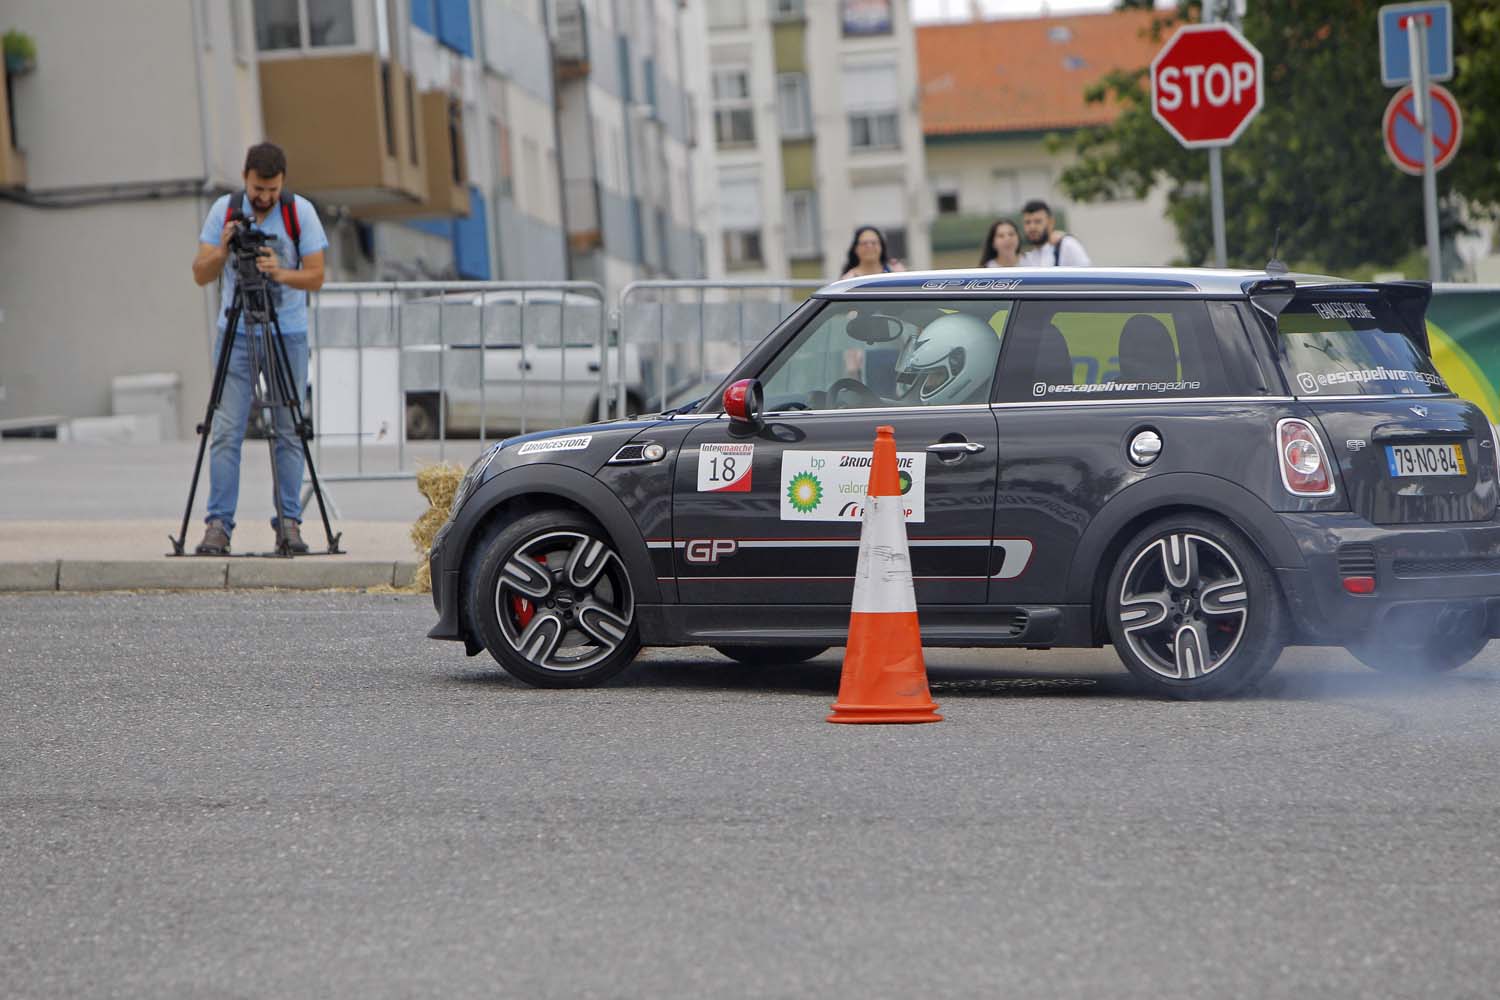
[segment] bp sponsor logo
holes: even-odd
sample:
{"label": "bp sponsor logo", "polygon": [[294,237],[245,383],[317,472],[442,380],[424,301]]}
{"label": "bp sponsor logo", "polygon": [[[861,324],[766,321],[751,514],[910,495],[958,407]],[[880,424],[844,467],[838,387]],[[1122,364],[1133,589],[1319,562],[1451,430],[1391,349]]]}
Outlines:
{"label": "bp sponsor logo", "polygon": [[821,504],[823,497],[823,487],[818,477],[807,472],[803,472],[794,476],[787,486],[786,499],[796,513],[805,515],[814,513]]}
{"label": "bp sponsor logo", "polygon": [[[789,451],[782,452],[780,519],[784,521],[842,521],[857,520],[862,518],[872,460],[871,452]],[[925,452],[898,453],[897,461],[900,490],[908,521],[919,523],[925,521]]]}

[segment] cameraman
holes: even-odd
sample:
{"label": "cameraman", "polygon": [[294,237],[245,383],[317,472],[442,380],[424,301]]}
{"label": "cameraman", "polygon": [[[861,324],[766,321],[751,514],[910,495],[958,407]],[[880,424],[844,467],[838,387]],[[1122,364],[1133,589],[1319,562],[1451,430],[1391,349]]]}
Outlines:
{"label": "cameraman", "polygon": [[[329,243],[312,203],[299,196],[281,200],[287,162],[282,148],[265,142],[249,148],[244,165],[245,192],[220,197],[210,209],[200,235],[200,247],[191,269],[199,287],[222,278],[215,365],[223,349],[232,350],[220,402],[212,420],[210,454],[210,484],[205,535],[195,552],[206,555],[228,554],[239,490],[240,455],[253,393],[252,337],[261,338],[254,346],[259,353],[275,349],[264,328],[248,329],[243,314],[232,345],[225,345],[226,316],[238,281],[234,266],[229,266],[233,233],[243,224],[272,238],[259,252],[256,267],[271,280],[270,292],[291,368],[292,384],[300,395],[305,389],[309,359],[307,293],[321,288],[324,280],[324,251]],[[272,527],[293,554],[309,551],[300,534],[301,510],[300,496],[304,465],[302,449],[287,407],[274,408],[274,459],[280,494]],[[288,226],[300,236],[294,242]]]}

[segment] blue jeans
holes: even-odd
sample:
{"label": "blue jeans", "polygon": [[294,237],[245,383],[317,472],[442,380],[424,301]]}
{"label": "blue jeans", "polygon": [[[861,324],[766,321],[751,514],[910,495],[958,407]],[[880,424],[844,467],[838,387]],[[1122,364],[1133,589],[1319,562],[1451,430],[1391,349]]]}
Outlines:
{"label": "blue jeans", "polygon": [[[206,519],[221,519],[227,531],[233,531],[238,498],[241,450],[253,396],[256,356],[265,364],[265,352],[275,344],[258,330],[249,335],[242,330],[236,333],[219,405],[213,416],[210,443],[210,484]],[[303,451],[288,408],[274,407],[274,459],[279,489],[277,507],[279,516],[301,523],[301,490],[304,467]],[[291,380],[305,413],[309,351],[306,331],[282,333],[291,370]],[[220,332],[215,353],[215,367],[224,348],[224,332]]]}

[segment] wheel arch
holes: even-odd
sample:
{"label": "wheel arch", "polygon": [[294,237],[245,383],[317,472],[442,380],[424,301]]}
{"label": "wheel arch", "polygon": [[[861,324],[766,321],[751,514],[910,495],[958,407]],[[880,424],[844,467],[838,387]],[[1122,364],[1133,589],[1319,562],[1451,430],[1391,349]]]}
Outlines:
{"label": "wheel arch", "polygon": [[628,572],[638,605],[660,603],[660,590],[644,538],[632,517],[617,497],[595,478],[570,467],[545,463],[532,463],[503,472],[489,480],[466,502],[454,531],[459,534],[451,542],[461,555],[457,568],[465,571],[481,539],[497,525],[537,511],[557,508],[582,513],[598,523],[615,547]]}
{"label": "wheel arch", "polygon": [[1108,642],[1103,616],[1105,588],[1113,566],[1130,539],[1152,522],[1175,514],[1199,514],[1226,519],[1244,534],[1273,571],[1277,568],[1303,568],[1301,551],[1274,511],[1258,496],[1239,485],[1220,478],[1194,473],[1174,473],[1141,481],[1118,494],[1091,521],[1075,550],[1068,577],[1067,602],[1089,604],[1096,642]]}

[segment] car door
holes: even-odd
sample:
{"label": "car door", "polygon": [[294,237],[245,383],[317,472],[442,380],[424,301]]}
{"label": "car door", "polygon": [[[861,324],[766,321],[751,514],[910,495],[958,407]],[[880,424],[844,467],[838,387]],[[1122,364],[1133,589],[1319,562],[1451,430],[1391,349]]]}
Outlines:
{"label": "car door", "polygon": [[[790,605],[847,605],[850,601],[873,441],[878,425],[894,426],[918,602],[974,605],[985,601],[991,565],[991,529],[996,475],[996,422],[987,400],[1008,304],[992,300],[978,311],[996,324],[962,314],[968,322],[935,327],[935,320],[958,313],[928,301],[909,302],[834,302],[810,319],[764,367],[767,412],[761,426],[747,431],[721,414],[703,419],[685,440],[674,475],[673,544],[680,599],[685,604]],[[872,342],[850,335],[854,319],[883,324],[894,339]],[[912,376],[914,345],[934,328],[925,345],[928,379],[917,385]],[[949,378],[947,394],[939,384],[958,358],[969,373],[961,386]],[[969,341],[946,350],[938,334],[954,328]]]}

